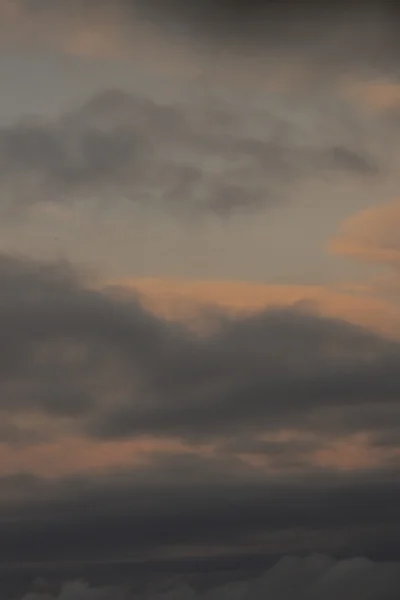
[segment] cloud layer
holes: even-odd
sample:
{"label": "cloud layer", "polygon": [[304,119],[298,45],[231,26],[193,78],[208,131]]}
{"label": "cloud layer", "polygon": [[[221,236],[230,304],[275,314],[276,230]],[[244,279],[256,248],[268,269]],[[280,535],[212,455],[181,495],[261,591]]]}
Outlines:
{"label": "cloud layer", "polygon": [[[0,73],[9,92],[0,113],[0,214],[2,221],[0,263],[0,579],[54,570],[64,582],[74,580],[73,567],[97,573],[90,584],[122,583],[121,569],[147,565],[153,576],[153,588],[127,590],[137,598],[218,600],[319,598],[393,598],[399,577],[400,542],[400,399],[399,206],[382,204],[397,193],[399,178],[399,93],[393,70],[399,58],[399,15],[386,5],[303,2],[127,1],[0,0]],[[212,558],[253,566],[243,579],[174,579],[168,587],[156,588],[155,563],[172,573],[171,561],[193,558],[199,564]],[[31,588],[29,600],[118,597],[119,589],[93,589],[75,582],[51,589],[39,583]],[[32,52],[44,88],[32,100],[53,118],[23,117],[22,90],[30,89],[23,66]],[[63,246],[77,264],[62,260],[45,262],[33,259]],[[262,558],[262,569],[287,556],[258,578],[253,567]],[[80,265],[91,260],[100,268],[92,278]],[[106,569],[120,573],[106,583]],[[329,253],[318,257],[330,237]],[[68,110],[66,96],[77,99]]]}
{"label": "cloud layer", "polygon": [[[208,587],[204,590],[198,589],[185,580],[184,576],[172,578],[168,585],[161,585],[145,596],[153,600],[190,600],[195,597],[201,600],[222,600],[226,598],[234,598],[238,600],[255,600],[266,597],[271,600],[297,600],[301,598],[309,600],[335,600],[339,596],[345,600],[360,598],[364,600],[395,600],[400,581],[400,563],[383,563],[379,564],[360,558],[338,561],[325,555],[311,555],[304,558],[286,556],[269,569],[259,575],[237,581],[231,576],[233,580],[214,587]],[[91,587],[80,581],[63,583],[59,593],[46,594],[46,582],[37,583],[35,592],[23,597],[24,600],[49,600],[54,597],[64,600],[101,600],[133,600],[143,597],[143,590],[137,593],[131,592],[125,586],[115,587]]]}
{"label": "cloud layer", "polygon": [[[374,406],[378,401],[382,424],[392,427],[398,426],[394,416],[398,394],[397,371],[400,365],[399,342],[343,321],[327,318],[300,308],[270,309],[258,314],[234,318],[216,314],[213,331],[204,338],[173,322],[168,322],[149,313],[129,295],[120,296],[114,287],[99,291],[86,287],[69,267],[43,266],[38,263],[3,257],[0,265],[4,287],[0,312],[4,335],[2,370],[3,408],[9,411],[32,407],[53,415],[86,416],[86,425],[95,435],[121,436],[156,432],[177,435],[211,434],[246,427],[266,429],[294,425],[303,427],[317,423],[333,430],[347,426],[347,430],[379,427],[374,416]],[[358,415],[356,425],[350,416],[355,409]]]}
{"label": "cloud layer", "polygon": [[[80,557],[114,558],[122,555],[157,554],[167,549],[229,544],[243,550],[249,542],[269,554],[312,549],[392,557],[398,555],[398,501],[399,392],[400,342],[355,325],[311,312],[309,307],[277,308],[246,316],[211,315],[211,329],[200,334],[150,313],[132,296],[112,287],[102,289],[66,264],[46,264],[3,256],[0,265],[3,289],[0,306],[3,341],[1,351],[1,409],[3,445],[19,437],[28,450],[48,443],[48,436],[74,436],[98,445],[108,440],[149,439],[148,449],[132,446],[132,464],[51,478],[10,474],[2,477],[3,499],[0,508],[4,561],[73,558],[79,547]],[[97,507],[88,514],[86,506]]]}
{"label": "cloud layer", "polygon": [[61,0],[31,4],[28,0],[21,0],[11,3],[3,0],[0,9],[3,36],[12,40],[51,44],[73,52],[113,56],[141,51],[145,58],[155,54],[160,61],[163,50],[177,42],[202,48],[215,47],[229,53],[237,51],[237,56],[246,52],[267,52],[275,57],[285,55],[292,57],[302,55],[318,65],[337,66],[344,70],[350,66],[379,66],[391,69],[395,65],[399,50],[396,11],[391,3],[365,2],[362,7],[357,3],[336,2],[323,6],[318,2],[304,0],[300,3],[289,0],[283,3],[272,0],[246,2],[239,0],[232,2],[221,0],[217,2],[192,0],[188,2],[177,0],[162,1],[119,0],[111,5],[103,1],[94,3],[89,0],[72,0],[67,7]]}

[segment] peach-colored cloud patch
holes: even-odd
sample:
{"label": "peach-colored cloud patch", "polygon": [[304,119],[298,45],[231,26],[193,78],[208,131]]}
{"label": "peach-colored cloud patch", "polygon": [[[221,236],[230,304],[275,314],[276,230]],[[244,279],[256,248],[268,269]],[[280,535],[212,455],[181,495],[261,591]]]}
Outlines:
{"label": "peach-colored cloud patch", "polygon": [[368,110],[376,111],[389,110],[395,108],[400,107],[400,85],[396,82],[379,79],[371,81],[346,81],[344,85],[345,95]]}
{"label": "peach-colored cloud patch", "polygon": [[[217,444],[188,445],[177,439],[159,439],[150,437],[136,440],[105,442],[95,442],[77,437],[63,437],[52,443],[46,443],[28,447],[15,448],[4,443],[0,443],[0,476],[16,473],[28,473],[49,478],[122,468],[137,467],[150,464],[158,453],[194,454],[201,457],[212,458],[220,453]],[[315,439],[317,449],[303,457],[304,465],[332,468],[348,471],[376,466],[396,457],[400,458],[400,449],[375,448],[370,445],[366,434],[357,434],[328,442],[323,439]],[[276,466],[272,457],[261,454],[239,453],[231,455],[250,467],[271,473],[278,471],[300,468],[301,463],[292,467],[290,461],[284,466]],[[283,443],[300,441],[304,440],[304,434],[294,431],[288,432],[283,431],[268,435],[265,439]],[[292,456],[292,460],[296,463],[296,456]]]}
{"label": "peach-colored cloud patch", "polygon": [[102,442],[94,442],[80,437],[65,437],[51,443],[45,443],[27,447],[19,447],[11,446],[5,443],[0,443],[0,476],[18,472],[28,472],[39,476],[56,477],[73,473],[83,473],[88,471],[135,466],[148,463],[155,453],[195,453],[199,455],[208,455],[213,450],[210,445],[189,446],[177,439],[160,439],[148,437],[140,439],[122,441]]}
{"label": "peach-colored cloud patch", "polygon": [[400,267],[400,201],[396,201],[389,204],[379,206],[368,209],[357,214],[345,221],[338,235],[333,238],[329,247],[333,253],[373,263],[396,267]]}
{"label": "peach-colored cloud patch", "polygon": [[386,335],[395,336],[400,335],[400,307],[394,303],[363,293],[359,293],[339,287],[296,285],[274,285],[235,281],[207,281],[176,279],[161,279],[135,279],[122,281],[115,285],[114,293],[128,293],[133,292],[138,295],[143,305],[148,309],[166,318],[182,320],[195,323],[202,311],[215,309],[237,315],[250,314],[270,307],[300,305],[317,309],[320,313],[331,317],[344,319],[365,327],[369,327]]}
{"label": "peach-colored cloud patch", "polygon": [[317,465],[322,467],[335,468],[340,470],[349,471],[356,469],[369,468],[382,464],[388,460],[400,456],[400,449],[394,448],[387,449],[373,447],[369,441],[368,435],[363,433],[359,433],[343,439],[338,439],[329,443],[327,446],[320,449],[315,452],[312,462]]}
{"label": "peach-colored cloud patch", "polygon": [[270,457],[266,454],[240,454],[239,458],[253,467],[263,469],[267,471],[280,471],[284,468],[297,470],[304,467],[304,464],[325,468],[331,468],[343,471],[349,471],[377,466],[396,457],[400,457],[400,448],[379,448],[371,444],[368,434],[362,432],[332,439],[326,439],[314,433],[305,433],[294,430],[281,431],[263,436],[265,441],[287,444],[299,442],[313,442],[315,448],[297,457],[296,453],[288,456],[288,462],[284,466],[282,463],[274,464],[274,456]]}

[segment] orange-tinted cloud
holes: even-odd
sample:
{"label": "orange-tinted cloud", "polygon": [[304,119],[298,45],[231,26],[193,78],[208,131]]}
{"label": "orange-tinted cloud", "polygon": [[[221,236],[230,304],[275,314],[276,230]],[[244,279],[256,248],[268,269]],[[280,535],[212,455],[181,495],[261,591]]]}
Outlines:
{"label": "orange-tinted cloud", "polygon": [[299,305],[305,308],[309,305],[327,316],[344,319],[365,327],[370,327],[386,335],[400,335],[400,308],[395,304],[357,289],[347,291],[345,287],[336,287],[304,285],[274,285],[235,281],[202,281],[178,279],[163,279],[135,279],[119,282],[118,293],[136,292],[146,308],[164,317],[196,322],[202,311],[216,309],[233,314],[249,314],[269,307]]}
{"label": "orange-tinted cloud", "polygon": [[334,440],[326,446],[316,451],[313,457],[313,463],[321,467],[334,468],[346,471],[350,471],[355,469],[370,468],[382,464],[386,461],[396,457],[400,457],[400,449],[396,448],[377,448],[372,446],[366,434],[360,433],[347,438]]}
{"label": "orange-tinted cloud", "polygon": [[[202,281],[159,278],[123,280],[110,288],[110,292],[122,294],[138,294],[145,307],[164,317],[196,321],[204,310],[215,310],[235,314],[253,313],[274,306],[300,305],[305,309],[316,309],[325,315],[345,319],[359,325],[370,327],[387,335],[400,336],[400,306],[372,295],[369,285],[340,286],[274,285],[235,281]],[[26,448],[17,448],[4,444],[0,445],[0,474],[25,471],[48,476],[137,465],[150,460],[155,452],[213,454],[212,445],[187,445],[177,439],[163,439],[152,437],[136,440],[101,442],[63,435],[55,442],[39,444]],[[396,254],[388,256],[388,239],[400,231],[400,207],[398,202],[365,211],[348,220],[330,247],[336,253],[386,264],[396,264]],[[398,451],[372,447],[364,433],[318,444],[318,448],[309,455],[310,464],[347,470],[355,469],[382,463]],[[243,455],[243,460],[256,467],[270,469],[269,458]],[[399,252],[400,244],[391,243],[390,252]],[[292,432],[289,441],[295,440],[301,433]]]}
{"label": "orange-tinted cloud", "polygon": [[53,442],[24,447],[11,446],[5,443],[0,443],[0,476],[18,472],[27,472],[41,476],[59,476],[96,470],[137,466],[149,462],[155,453],[194,453],[205,457],[213,448],[207,445],[189,446],[177,439],[168,439],[145,437],[141,439],[106,442],[96,442],[80,437],[64,436]]}
{"label": "orange-tinted cloud", "polygon": [[394,267],[400,267],[400,200],[391,203],[371,208],[358,213],[345,221],[338,235],[330,242],[329,249],[335,254],[349,257],[367,262]]}
{"label": "orange-tinted cloud", "polygon": [[[222,451],[217,442],[206,444],[186,444],[178,439],[167,439],[147,437],[141,439],[106,442],[98,442],[79,437],[65,436],[53,442],[24,447],[10,446],[4,443],[0,443],[0,477],[16,473],[30,473],[34,475],[53,478],[71,475],[106,471],[122,468],[132,468],[148,465],[160,454],[172,454],[195,455],[206,458],[218,457]],[[400,448],[375,447],[370,444],[368,436],[362,433],[359,433],[332,440],[327,440],[314,435],[315,449],[301,457],[288,453],[288,462],[275,464],[274,455],[240,452],[231,452],[230,457],[254,468],[269,472],[301,468],[301,465],[332,468],[344,471],[353,470],[376,466],[394,458],[400,458]],[[282,431],[264,436],[265,441],[288,444],[305,441],[304,434],[295,430]],[[295,460],[300,460],[297,468]]]}
{"label": "orange-tinted cloud", "polygon": [[389,110],[395,108],[400,107],[400,85],[395,82],[381,79],[368,81],[353,81],[355,80],[346,81],[344,85],[345,95],[354,101],[362,105],[364,109],[375,111]]}

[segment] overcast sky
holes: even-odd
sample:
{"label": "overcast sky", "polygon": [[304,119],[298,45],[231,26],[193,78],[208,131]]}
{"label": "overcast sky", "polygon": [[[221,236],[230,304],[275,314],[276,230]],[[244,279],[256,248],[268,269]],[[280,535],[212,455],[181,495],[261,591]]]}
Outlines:
{"label": "overcast sky", "polygon": [[7,567],[74,563],[257,556],[266,558],[323,553],[337,560],[362,556],[370,561],[400,561],[400,99],[398,14],[383,4],[295,2],[246,2],[106,0],[0,0],[0,561]]}

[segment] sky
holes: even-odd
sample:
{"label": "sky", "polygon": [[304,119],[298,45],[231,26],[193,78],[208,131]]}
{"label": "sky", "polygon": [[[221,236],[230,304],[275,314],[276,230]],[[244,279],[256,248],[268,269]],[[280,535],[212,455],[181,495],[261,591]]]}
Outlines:
{"label": "sky", "polygon": [[[16,586],[31,574],[64,573],[65,589],[20,588],[18,597],[34,600],[117,597],[105,587],[98,593],[73,580],[72,572],[103,574],[121,565],[153,565],[175,573],[206,564],[257,567],[239,583],[213,583],[212,597],[292,599],[303,585],[305,598],[355,598],[393,598],[400,578],[400,40],[398,13],[389,3],[353,3],[162,0],[0,0],[0,574]],[[191,598],[193,582],[174,582],[170,600]]]}

